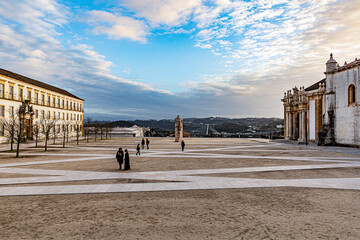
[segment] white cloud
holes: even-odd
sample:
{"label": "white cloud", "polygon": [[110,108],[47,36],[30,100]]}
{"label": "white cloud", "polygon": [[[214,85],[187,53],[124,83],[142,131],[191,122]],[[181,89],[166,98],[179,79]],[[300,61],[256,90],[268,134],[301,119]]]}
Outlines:
{"label": "white cloud", "polygon": [[109,12],[103,11],[99,11],[95,10],[90,12],[91,17],[90,22],[94,27],[92,31],[96,34],[104,34],[108,36],[113,39],[118,39],[125,38],[129,39],[133,41],[138,41],[144,43],[146,42],[146,35],[148,35],[148,28],[145,22],[128,17],[114,14]]}
{"label": "white cloud", "polygon": [[212,45],[210,44],[204,44],[200,42],[198,42],[195,46],[195,47],[199,47],[205,49],[211,49],[212,47]]}
{"label": "white cloud", "polygon": [[173,26],[177,26],[185,22],[192,13],[194,9],[202,5],[201,4],[202,0],[122,0],[122,5],[134,11],[137,17],[145,18],[151,25],[155,26],[162,25]]}
{"label": "white cloud", "polygon": [[[135,87],[142,91],[150,91],[165,94],[173,94],[165,90],[155,88],[148,84],[121,78],[111,74],[110,67],[114,64],[107,60],[104,56],[93,50],[92,46],[81,44],[72,45],[69,49],[65,48],[57,38],[61,34],[55,30],[62,23],[66,23],[67,19],[66,15],[61,15],[60,10],[65,8],[51,0],[38,0],[29,2],[25,1],[18,1],[8,4],[4,1],[0,1],[0,5],[7,8],[0,10],[0,17],[5,20],[0,22],[0,60],[3,68],[31,77],[48,82],[57,86],[70,88],[79,84],[84,84],[88,86],[102,86],[111,88],[111,84],[122,83],[129,87]],[[119,17],[101,13],[95,13],[95,15],[115,21],[119,21]],[[79,89],[74,89],[74,94],[82,92],[80,87]],[[27,30],[29,25],[34,27],[32,31]],[[131,24],[131,20],[125,18],[124,23],[128,20]],[[11,12],[12,9],[18,9],[15,12]],[[56,19],[50,22],[49,19]],[[42,18],[46,15],[46,20]],[[42,36],[46,33],[47,37]],[[20,16],[18,20],[16,16]]]}

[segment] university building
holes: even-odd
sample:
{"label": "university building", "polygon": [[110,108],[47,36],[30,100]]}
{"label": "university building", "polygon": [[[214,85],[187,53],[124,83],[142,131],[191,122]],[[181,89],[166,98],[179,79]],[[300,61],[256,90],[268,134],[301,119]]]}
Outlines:
{"label": "university building", "polygon": [[321,145],[332,145],[336,144],[341,145],[360,146],[360,60],[356,59],[349,63],[345,62],[344,66],[340,66],[331,54],[329,59],[326,64],[325,78],[317,82],[308,88],[300,87],[299,89],[296,87],[286,92],[282,101],[284,105],[284,129],[285,139],[300,141],[308,140],[319,143]]}
{"label": "university building", "polygon": [[[23,115],[25,128],[24,129],[26,138],[30,140],[34,138],[32,129],[34,125],[39,123],[44,120],[52,121],[55,125],[55,131],[59,137],[63,130],[64,125],[66,125],[69,137],[76,136],[76,128],[77,126],[82,128],[84,117],[83,104],[84,100],[72,94],[67,91],[45,83],[0,68],[0,123],[16,116],[18,109],[22,106],[26,111]],[[6,132],[3,124],[0,124],[0,143],[4,143],[7,140],[5,136]]]}

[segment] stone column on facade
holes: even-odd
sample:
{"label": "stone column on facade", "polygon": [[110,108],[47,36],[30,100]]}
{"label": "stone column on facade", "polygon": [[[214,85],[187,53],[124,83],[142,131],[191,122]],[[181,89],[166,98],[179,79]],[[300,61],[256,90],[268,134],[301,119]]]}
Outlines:
{"label": "stone column on facade", "polygon": [[293,128],[292,139],[297,140],[297,129],[298,131],[296,124],[297,126],[297,114],[295,111],[293,114],[292,120],[293,118],[292,130]]}
{"label": "stone column on facade", "polygon": [[302,125],[302,133],[303,131],[302,141],[306,141],[306,123],[305,114],[306,116],[305,112],[303,112],[302,119],[303,124]]}
{"label": "stone column on facade", "polygon": [[175,142],[179,142],[183,140],[183,119],[181,119],[179,115],[174,119],[175,127]]}
{"label": "stone column on facade", "polygon": [[298,123],[299,128],[298,126],[299,130],[298,141],[302,141],[303,133],[302,124],[304,123],[302,122],[303,120],[302,116],[303,112],[301,111],[299,111],[299,122],[298,120],[299,124]]}
{"label": "stone column on facade", "polygon": [[291,112],[289,114],[289,139],[293,138],[292,137],[292,122],[293,124],[292,118],[293,116]]}
{"label": "stone column on facade", "polygon": [[289,112],[286,112],[286,130],[285,128],[286,134],[286,139],[290,139],[289,136],[289,114],[290,116]]}

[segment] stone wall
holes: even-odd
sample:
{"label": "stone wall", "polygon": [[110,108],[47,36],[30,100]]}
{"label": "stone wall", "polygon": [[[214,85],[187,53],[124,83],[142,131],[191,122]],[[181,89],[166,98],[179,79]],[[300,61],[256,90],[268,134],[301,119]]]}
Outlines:
{"label": "stone wall", "polygon": [[[356,67],[342,72],[334,73],[334,79],[333,83],[336,94],[335,100],[336,104],[335,111],[335,139],[336,143],[340,144],[355,145],[360,145],[360,87],[360,79],[359,75],[360,71],[360,67]],[[356,94],[356,103],[349,105],[348,102],[348,89],[351,84],[355,84]]]}

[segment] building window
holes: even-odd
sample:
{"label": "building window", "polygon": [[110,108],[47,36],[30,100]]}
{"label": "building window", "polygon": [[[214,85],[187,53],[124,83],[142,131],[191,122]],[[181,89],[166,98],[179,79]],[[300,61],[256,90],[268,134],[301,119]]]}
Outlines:
{"label": "building window", "polygon": [[31,92],[32,91],[28,90],[27,95],[27,99],[31,101],[29,102],[33,102],[31,100]]}
{"label": "building window", "polygon": [[41,119],[43,119],[44,121],[45,117],[45,113],[43,109],[41,112]]}
{"label": "building window", "polygon": [[4,84],[0,84],[0,98],[4,98]]}
{"label": "building window", "polygon": [[48,96],[47,102],[48,100],[47,105],[50,106],[51,98],[52,97]]}
{"label": "building window", "polygon": [[38,104],[38,93],[35,93],[35,97],[34,100],[35,104]]}
{"label": "building window", "polygon": [[49,110],[47,113],[47,119],[49,119],[50,121],[51,117],[50,112]]}
{"label": "building window", "polygon": [[61,114],[63,115],[62,118],[64,121],[65,119],[65,113]]}
{"label": "building window", "polygon": [[38,118],[38,110],[35,110],[35,118]]}
{"label": "building window", "polygon": [[40,97],[42,97],[41,100],[41,104],[44,105],[45,105],[45,95],[44,94]]}
{"label": "building window", "polygon": [[0,106],[0,117],[4,117],[5,115],[5,106],[1,105]]}
{"label": "building window", "polygon": [[19,101],[23,101],[23,90],[21,87],[19,90],[19,94],[18,99]]}
{"label": "building window", "polygon": [[354,85],[353,84],[349,86],[348,91],[348,104],[351,105],[355,105],[356,101],[356,89]]}
{"label": "building window", "polygon": [[10,117],[14,117],[14,108],[15,107],[11,106],[9,108],[9,113]]}
{"label": "building window", "polygon": [[57,98],[53,97],[53,101],[52,106],[55,107],[56,99]]}
{"label": "building window", "polygon": [[13,99],[14,91],[14,87],[13,86],[9,86],[9,99],[13,100],[11,99]]}

